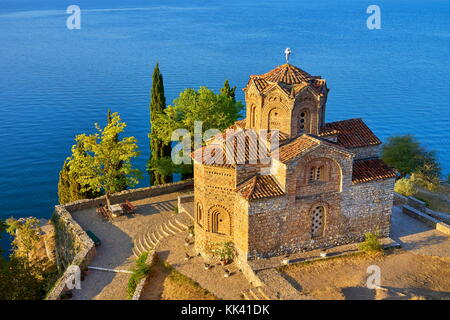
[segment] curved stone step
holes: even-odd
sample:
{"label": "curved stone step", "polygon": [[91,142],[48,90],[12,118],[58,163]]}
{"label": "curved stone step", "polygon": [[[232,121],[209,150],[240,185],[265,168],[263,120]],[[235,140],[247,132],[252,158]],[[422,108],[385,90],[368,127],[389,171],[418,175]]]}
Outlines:
{"label": "curved stone step", "polygon": [[141,236],[143,239],[143,243],[144,243],[146,248],[149,249],[153,246],[152,245],[147,236],[147,234],[143,234],[145,235]]}
{"label": "curved stone step", "polygon": [[169,224],[167,223],[166,223],[162,226],[166,228],[165,229],[171,236],[173,235],[175,235],[179,232],[171,228]]}
{"label": "curved stone step", "polygon": [[246,291],[242,291],[242,293],[241,293],[245,301],[246,300],[251,300],[248,295]]}
{"label": "curved stone step", "polygon": [[148,233],[146,236],[147,241],[148,239],[149,247],[154,248],[156,243],[153,239],[152,235],[154,234],[152,233]]}
{"label": "curved stone step", "polygon": [[176,232],[181,232],[185,230],[181,229],[181,227],[174,226],[176,225],[170,220],[169,219],[168,224],[172,229],[178,231]]}
{"label": "curved stone step", "polygon": [[133,248],[132,253],[133,251],[133,254],[136,258],[139,257],[139,253],[136,248]]}
{"label": "curved stone step", "polygon": [[164,239],[164,235],[162,235],[160,231],[158,230],[160,229],[156,229],[154,232],[156,238],[159,242],[163,237]]}
{"label": "curved stone step", "polygon": [[256,288],[251,288],[249,291],[249,292],[253,298],[253,300],[261,300],[261,299],[257,293],[255,289]]}
{"label": "curved stone step", "polygon": [[259,286],[258,288],[257,286],[257,289],[259,293],[260,297],[261,295],[263,299],[266,300],[271,300],[270,298],[265,292],[263,287]]}
{"label": "curved stone step", "polygon": [[147,251],[148,250],[145,245],[142,244],[141,239],[140,237],[138,241],[138,245],[137,247],[139,251],[141,254]]}
{"label": "curved stone step", "polygon": [[171,235],[165,231],[163,227],[163,225],[159,225],[159,231],[161,231],[162,235],[167,237]]}
{"label": "curved stone step", "polygon": [[150,238],[151,240],[154,245],[155,247],[156,245],[159,241],[159,240],[153,231],[150,236]]}
{"label": "curved stone step", "polygon": [[188,226],[177,219],[175,217],[174,222],[177,223],[183,230],[183,231],[188,229],[190,227]]}

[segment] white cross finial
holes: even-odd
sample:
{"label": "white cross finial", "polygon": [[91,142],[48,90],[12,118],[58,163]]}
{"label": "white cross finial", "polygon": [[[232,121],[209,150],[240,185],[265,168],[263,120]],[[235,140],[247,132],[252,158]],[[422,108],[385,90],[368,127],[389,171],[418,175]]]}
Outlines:
{"label": "white cross finial", "polygon": [[285,52],[286,58],[286,63],[289,63],[289,57],[292,52],[290,48],[286,48],[284,54]]}

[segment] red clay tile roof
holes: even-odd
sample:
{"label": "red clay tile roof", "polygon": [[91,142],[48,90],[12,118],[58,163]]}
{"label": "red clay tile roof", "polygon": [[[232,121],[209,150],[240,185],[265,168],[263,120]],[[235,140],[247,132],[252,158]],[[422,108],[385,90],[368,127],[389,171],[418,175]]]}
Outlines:
{"label": "red clay tile roof", "polygon": [[[236,164],[256,164],[267,160],[270,156],[270,152],[267,148],[265,152],[261,152],[260,148],[266,148],[266,145],[260,143],[259,139],[258,139],[251,143],[250,139],[254,137],[256,138],[256,133],[249,132],[249,134],[247,134],[246,130],[237,130],[234,132],[228,134],[225,132],[216,136],[214,141],[206,146],[200,148],[191,153],[191,157],[197,160],[200,159],[200,153],[202,156],[201,162],[206,165],[230,168],[234,168]],[[244,145],[241,145],[241,141],[245,141]]]}
{"label": "red clay tile roof", "polygon": [[247,128],[246,127],[246,118],[239,120],[234,123],[234,125],[243,129]]}
{"label": "red clay tile roof", "polygon": [[366,160],[355,160],[353,164],[353,168],[352,181],[354,184],[359,183],[382,179],[391,178],[396,177],[396,173],[390,168],[380,159],[368,159]]}
{"label": "red clay tile roof", "polygon": [[255,176],[248,180],[240,184],[237,189],[238,193],[242,195],[246,199],[250,201],[265,198],[281,196],[285,194],[281,188],[278,184],[273,176],[269,175],[264,175],[260,176]]}
{"label": "red clay tile roof", "polygon": [[326,123],[321,129],[320,136],[324,136],[332,134],[333,131],[338,131],[337,143],[342,146],[346,148],[350,148],[363,147],[373,145],[377,145],[381,144],[381,142],[362,120],[361,118],[356,118],[336,122]]}
{"label": "red clay tile roof", "polygon": [[302,70],[290,64],[283,64],[265,74],[259,76],[260,80],[261,78],[267,81],[274,82],[279,83],[277,82],[282,82],[288,84],[296,84],[309,81],[315,77]]}
{"label": "red clay tile roof", "polygon": [[253,80],[255,85],[258,90],[258,91],[262,91],[270,85],[266,80],[257,77],[257,76],[255,77],[251,77],[250,80]]}
{"label": "red clay tile roof", "polygon": [[302,135],[291,142],[287,144],[280,147],[279,150],[279,158],[281,162],[285,162],[290,160],[294,158],[306,150],[312,147],[316,146],[320,144],[320,142],[306,135]]}

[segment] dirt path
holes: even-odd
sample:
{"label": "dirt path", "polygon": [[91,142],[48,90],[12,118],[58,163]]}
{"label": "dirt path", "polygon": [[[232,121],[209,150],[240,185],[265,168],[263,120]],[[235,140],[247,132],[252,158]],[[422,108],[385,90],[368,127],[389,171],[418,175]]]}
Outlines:
{"label": "dirt path", "polygon": [[288,267],[284,271],[287,278],[305,293],[310,295],[317,299],[374,299],[376,292],[367,288],[366,283],[368,275],[367,266],[376,265],[381,269],[381,285],[388,287],[404,294],[408,297],[419,296],[431,299],[450,299],[450,260],[446,258],[417,255],[401,249],[382,256],[372,257],[365,255],[351,256]]}
{"label": "dirt path", "polygon": [[379,266],[381,273],[381,286],[387,287],[389,291],[383,298],[400,299],[422,298],[431,299],[450,299],[450,242],[449,237],[402,213],[398,208],[394,208],[392,219],[392,228],[391,237],[402,245],[403,249],[392,250],[383,256],[371,257],[363,254],[289,266],[284,269],[284,276],[297,288],[317,299],[371,299],[380,298],[375,290],[368,289],[366,283],[368,275],[367,267],[371,265]]}

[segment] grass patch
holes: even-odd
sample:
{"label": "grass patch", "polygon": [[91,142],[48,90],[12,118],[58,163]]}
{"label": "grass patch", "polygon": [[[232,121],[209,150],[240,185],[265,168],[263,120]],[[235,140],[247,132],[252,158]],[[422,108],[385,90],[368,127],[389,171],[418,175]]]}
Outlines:
{"label": "grass patch", "polygon": [[415,196],[418,199],[425,202],[426,203],[428,208],[432,210],[450,213],[450,203],[440,198],[439,196],[431,194],[426,193],[420,190],[419,190]]}
{"label": "grass patch", "polygon": [[362,242],[358,244],[358,248],[363,252],[367,253],[368,254],[377,254],[383,252],[382,246],[379,240],[379,236],[377,234],[370,232],[368,232],[364,234],[365,240]]}
{"label": "grass patch", "polygon": [[155,259],[154,268],[158,267],[162,269],[167,275],[164,280],[163,285],[163,289],[161,295],[161,300],[218,300],[219,298],[214,295],[207,290],[203,288],[196,282],[174,269],[171,265],[164,261],[161,261],[156,254]]}
{"label": "grass patch", "polygon": [[144,252],[146,253],[141,254],[136,261],[136,264],[132,271],[133,272],[128,282],[127,291],[127,296],[130,300],[133,296],[137,286],[141,279],[142,279],[148,275],[150,271],[151,266],[147,264],[146,265],[146,261],[148,256],[148,252]]}
{"label": "grass patch", "polygon": [[329,256],[325,258],[316,259],[307,261],[301,261],[287,265],[278,267],[275,269],[280,272],[284,272],[304,266],[308,266],[314,264],[318,264],[339,259],[353,258],[353,257],[365,255],[365,253],[360,251],[359,251],[348,253],[344,255],[333,256]]}

